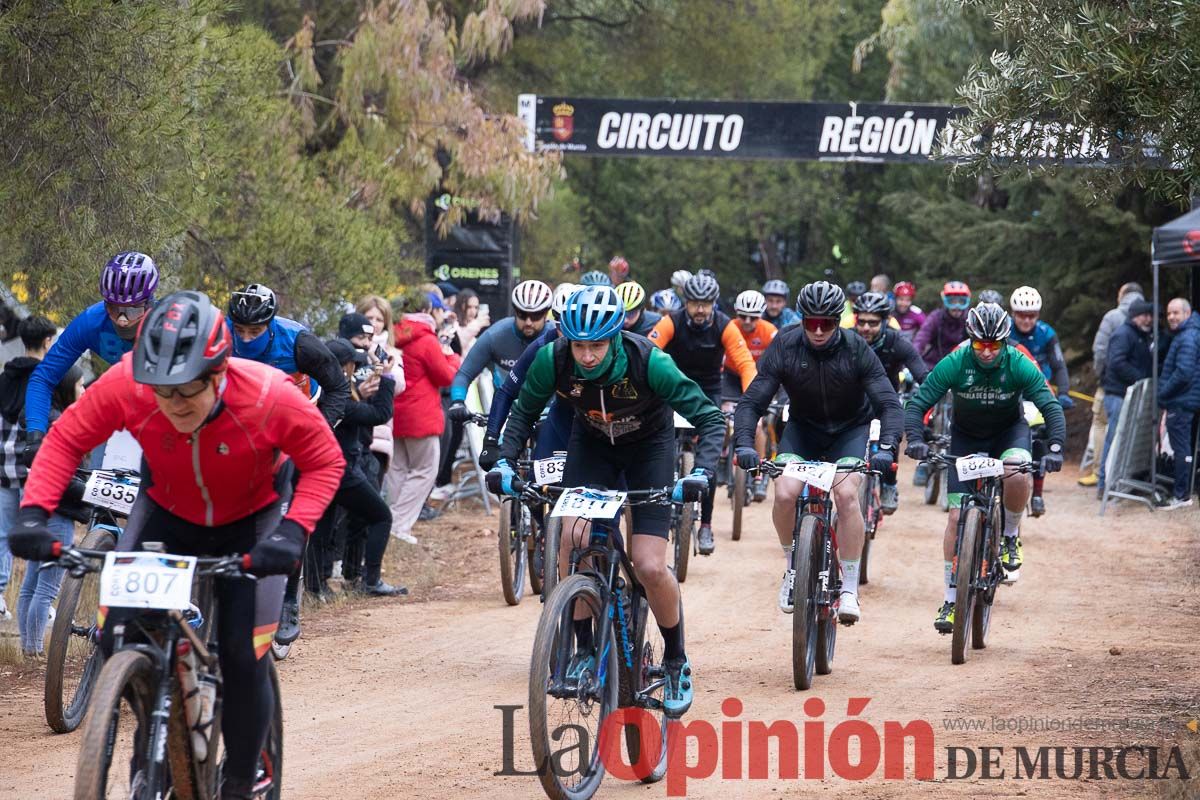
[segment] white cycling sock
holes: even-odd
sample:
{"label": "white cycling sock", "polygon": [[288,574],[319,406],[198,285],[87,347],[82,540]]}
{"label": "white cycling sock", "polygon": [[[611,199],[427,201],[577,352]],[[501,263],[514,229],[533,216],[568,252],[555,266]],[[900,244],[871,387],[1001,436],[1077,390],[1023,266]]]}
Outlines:
{"label": "white cycling sock", "polygon": [[842,591],[851,593],[857,595],[858,591],[859,580],[860,560],[843,560],[841,563],[842,581]]}
{"label": "white cycling sock", "polygon": [[790,544],[786,545],[781,545],[785,559],[785,568],[789,570],[792,569],[793,546]]}
{"label": "white cycling sock", "polygon": [[1018,536],[1020,523],[1024,512],[1023,511],[1015,513],[1005,509],[1005,522],[1003,535],[1007,538],[1012,538]]}
{"label": "white cycling sock", "polygon": [[953,582],[953,561],[944,561],[944,578],[945,582],[944,601],[952,603],[955,602],[956,594],[956,589]]}

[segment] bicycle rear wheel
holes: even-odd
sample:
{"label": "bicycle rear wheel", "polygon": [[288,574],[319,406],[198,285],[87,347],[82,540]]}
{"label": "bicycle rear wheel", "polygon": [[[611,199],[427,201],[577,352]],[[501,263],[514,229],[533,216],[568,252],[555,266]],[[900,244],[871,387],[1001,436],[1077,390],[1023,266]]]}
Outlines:
{"label": "bicycle rear wheel", "polygon": [[[67,733],[75,730],[83,721],[92,689],[105,660],[97,642],[97,613],[99,593],[99,573],[90,572],[79,578],[66,575],[60,593],[47,654],[46,678],[44,692],[44,705],[47,722],[56,733]],[[116,545],[115,534],[103,528],[94,528],[86,534],[79,547],[92,550],[111,551]]]}
{"label": "bicycle rear wheel", "polygon": [[[605,770],[600,757],[599,736],[603,722],[617,706],[619,683],[617,649],[614,645],[612,627],[603,604],[599,588],[590,576],[577,574],[565,578],[548,598],[539,623],[532,653],[529,686],[530,737],[533,755],[543,789],[550,800],[585,800],[593,795],[602,782]],[[595,651],[600,657],[577,680],[567,675],[575,650],[574,613],[578,605],[586,610],[592,621]]]}
{"label": "bicycle rear wheel", "polygon": [[149,751],[155,688],[154,666],[147,655],[126,649],[115,654],[105,663],[94,688],[91,711],[83,727],[81,745],[77,762],[74,796],[75,800],[102,800],[114,797],[155,797],[165,787],[148,785],[146,772],[151,756]]}
{"label": "bicycle rear wheel", "polygon": [[977,598],[977,594],[974,588],[974,580],[979,570],[977,555],[982,526],[983,516],[982,511],[976,506],[972,504],[963,510],[963,533],[961,537],[955,566],[956,592],[955,618],[952,633],[952,663],[957,665],[965,662],[967,650],[971,639],[971,623]]}
{"label": "bicycle rear wheel", "polygon": [[[280,800],[282,793],[283,739],[283,720],[281,691],[278,674],[273,662],[270,666],[269,676],[274,698],[272,717],[268,728],[267,737],[259,756],[252,791],[255,800]],[[217,768],[211,773],[213,778],[210,789],[212,798],[219,798],[224,769],[226,753],[222,750]],[[211,748],[216,746],[219,734],[219,717],[214,719],[214,729]]]}
{"label": "bicycle rear wheel", "polygon": [[[627,664],[622,660],[619,672],[620,681],[618,702],[621,707],[634,706],[638,694],[657,681],[660,685],[663,679],[662,662],[664,643],[656,625],[650,626],[648,601],[640,590],[635,593],[636,599],[630,603],[630,619],[632,623],[632,644],[633,664]],[[671,722],[661,708],[656,711],[648,711],[657,725],[658,736],[656,741],[644,743],[638,724],[624,725],[624,734],[629,764],[646,771],[638,778],[644,783],[653,783],[662,779],[666,771],[668,726]],[[651,764],[638,765],[644,748],[651,748],[646,758],[653,758],[654,747],[658,755]],[[662,700],[661,686],[651,694],[658,702]]]}
{"label": "bicycle rear wheel", "polygon": [[504,598],[507,604],[516,605],[520,603],[523,595],[527,560],[527,549],[524,539],[532,533],[532,521],[528,506],[512,498],[504,498],[500,505],[500,524],[498,532],[498,545],[500,564],[501,585]]}
{"label": "bicycle rear wheel", "polygon": [[798,536],[794,539],[793,558],[792,564],[795,571],[792,643],[792,660],[794,684],[798,690],[808,690],[811,686],[815,667],[818,633],[818,606],[816,599],[818,580],[815,543],[817,531],[817,517],[805,514],[801,517]]}

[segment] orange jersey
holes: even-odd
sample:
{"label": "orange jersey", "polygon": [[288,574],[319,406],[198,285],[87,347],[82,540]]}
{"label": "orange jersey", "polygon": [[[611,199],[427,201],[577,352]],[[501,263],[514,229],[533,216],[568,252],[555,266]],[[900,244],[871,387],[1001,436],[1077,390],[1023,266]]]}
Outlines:
{"label": "orange jersey", "polygon": [[[756,364],[778,332],[777,327],[770,322],[760,319],[756,322],[754,330],[750,333],[746,333],[739,323],[734,323],[737,331],[742,337]],[[728,356],[725,361],[726,370],[730,368]]]}

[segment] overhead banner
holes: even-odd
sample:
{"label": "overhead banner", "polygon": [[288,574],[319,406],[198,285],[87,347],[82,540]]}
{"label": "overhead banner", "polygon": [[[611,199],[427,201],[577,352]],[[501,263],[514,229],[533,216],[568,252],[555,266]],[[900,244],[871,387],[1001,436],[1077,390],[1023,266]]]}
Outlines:
{"label": "overhead banner", "polygon": [[[954,120],[966,114],[966,108],[942,105],[875,103],[761,102],[585,98],[520,94],[518,112],[527,126],[525,147],[532,152],[552,151],[593,156],[648,156],[914,163],[957,160],[974,149],[974,143],[955,134]],[[1088,132],[1050,122],[1036,127],[1029,123],[994,133],[990,144],[994,152],[1006,142],[1025,141],[1031,135],[1039,137],[1039,159],[1072,166],[1101,166],[1111,161],[1107,143],[1093,142]]]}

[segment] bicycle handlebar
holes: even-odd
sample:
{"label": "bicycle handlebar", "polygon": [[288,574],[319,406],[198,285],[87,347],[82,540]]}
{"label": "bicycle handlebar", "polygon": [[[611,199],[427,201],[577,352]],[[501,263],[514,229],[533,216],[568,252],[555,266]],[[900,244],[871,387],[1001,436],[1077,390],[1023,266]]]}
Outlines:
{"label": "bicycle handlebar", "polygon": [[[936,454],[929,454],[931,455],[920,463],[933,464],[943,464],[953,467],[959,458],[966,458],[972,456],[954,456],[946,454]],[[1036,467],[1033,461],[1016,464],[1005,464],[1005,469],[1017,473],[1030,473],[1036,471]],[[1002,480],[1008,476],[1001,476]]]}
{"label": "bicycle handlebar", "polygon": [[[638,490],[623,490],[626,496],[626,505],[659,504],[664,504],[676,502],[670,498],[675,486],[671,485],[666,487]],[[539,486],[531,482],[524,481],[518,478],[513,480],[512,484],[515,491],[526,499],[533,500],[543,500],[543,493],[549,497],[557,496],[572,488],[587,488],[585,487],[566,487],[555,485],[549,485]],[[704,491],[707,492],[707,486]]]}
{"label": "bicycle handlebar", "polygon": [[[58,558],[52,563],[56,566],[66,568],[75,573],[99,572],[101,568],[97,562],[103,562],[110,551],[75,548],[63,548]],[[196,574],[203,577],[223,575],[254,577],[243,572],[243,556],[235,554],[219,557],[196,557]],[[154,551],[129,551],[140,553]]]}
{"label": "bicycle handlebar", "polygon": [[[783,475],[787,464],[763,460],[758,467],[747,472],[756,473],[761,473],[773,478]],[[880,475],[880,471],[870,469],[869,464],[865,463],[850,465],[836,464],[836,472],[848,474],[855,473]],[[805,463],[816,463],[814,462],[801,462]]]}

